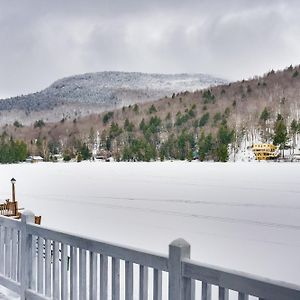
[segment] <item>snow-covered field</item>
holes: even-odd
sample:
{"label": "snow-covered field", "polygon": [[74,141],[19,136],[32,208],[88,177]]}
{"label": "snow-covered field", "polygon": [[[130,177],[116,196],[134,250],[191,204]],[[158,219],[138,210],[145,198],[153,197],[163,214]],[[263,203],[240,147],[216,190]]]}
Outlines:
{"label": "snow-covered field", "polygon": [[0,165],[0,199],[8,198],[11,192],[10,179],[14,176],[17,181],[16,185],[17,197],[22,206],[42,216],[42,223],[47,226],[103,240],[163,253],[167,254],[169,242],[179,237],[186,239],[192,246],[192,258],[199,261],[294,283],[300,284],[300,165],[296,163],[202,163],[196,162],[116,163],[85,163],[49,163],[6,165]]}

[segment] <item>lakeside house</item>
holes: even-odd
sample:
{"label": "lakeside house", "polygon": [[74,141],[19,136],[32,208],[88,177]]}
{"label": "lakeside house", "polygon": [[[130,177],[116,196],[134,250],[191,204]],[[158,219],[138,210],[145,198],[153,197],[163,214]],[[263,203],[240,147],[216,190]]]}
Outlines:
{"label": "lakeside house", "polygon": [[279,147],[275,145],[271,144],[264,143],[260,144],[255,144],[252,146],[252,150],[254,153],[257,161],[258,160],[267,160],[274,159],[278,157],[279,157]]}
{"label": "lakeside house", "polygon": [[29,156],[26,160],[26,162],[34,163],[37,162],[42,162],[44,160],[43,157],[39,156]]}

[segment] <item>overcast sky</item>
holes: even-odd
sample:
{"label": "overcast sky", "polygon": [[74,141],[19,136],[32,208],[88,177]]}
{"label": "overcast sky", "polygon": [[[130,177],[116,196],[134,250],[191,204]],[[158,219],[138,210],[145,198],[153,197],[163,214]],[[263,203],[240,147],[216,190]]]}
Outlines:
{"label": "overcast sky", "polygon": [[23,94],[43,89],[59,78],[75,74],[108,70],[133,71],[165,73],[207,73],[220,76],[230,80],[240,79],[262,74],[271,69],[280,69],[292,64],[300,64],[300,5],[298,1],[264,0],[220,0],[216,1],[186,0],[6,0],[0,0],[0,98],[19,94]]}

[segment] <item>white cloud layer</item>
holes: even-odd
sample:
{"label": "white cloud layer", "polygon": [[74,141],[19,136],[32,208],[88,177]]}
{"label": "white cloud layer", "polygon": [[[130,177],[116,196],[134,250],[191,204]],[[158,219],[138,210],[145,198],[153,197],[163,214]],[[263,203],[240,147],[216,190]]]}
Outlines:
{"label": "white cloud layer", "polygon": [[42,89],[58,78],[79,73],[112,70],[170,73],[178,72],[207,73],[234,80],[261,74],[271,69],[283,68],[291,64],[300,64],[300,4],[296,1],[264,0],[250,0],[207,1],[191,0],[183,1],[175,0],[153,1],[135,0],[91,0],[87,1],[79,0],[53,1],[41,0],[0,0],[0,97],[22,94]]}

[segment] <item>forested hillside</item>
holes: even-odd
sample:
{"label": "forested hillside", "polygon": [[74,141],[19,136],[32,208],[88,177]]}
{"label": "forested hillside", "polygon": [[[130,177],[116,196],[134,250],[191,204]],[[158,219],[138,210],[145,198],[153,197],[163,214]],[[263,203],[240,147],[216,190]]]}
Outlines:
{"label": "forested hillside", "polygon": [[225,161],[250,147],[255,142],[273,142],[283,148],[288,146],[297,150],[297,136],[300,130],[298,119],[300,100],[300,72],[299,67],[290,67],[283,71],[271,71],[264,76],[192,92],[181,92],[154,102],[125,106],[119,109],[83,117],[71,118],[62,118],[58,123],[48,123],[43,120],[37,120],[33,126],[23,126],[18,120],[12,125],[3,127],[2,132],[9,137],[27,142],[29,153],[39,154],[49,160],[55,153],[63,153],[66,159],[77,157],[80,153],[80,159],[89,158],[92,154],[105,157],[112,156],[118,160],[138,160],[191,159]]}

